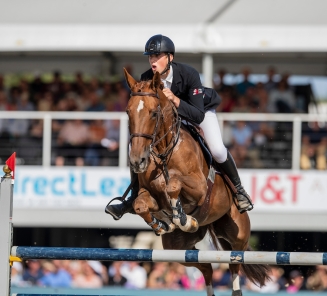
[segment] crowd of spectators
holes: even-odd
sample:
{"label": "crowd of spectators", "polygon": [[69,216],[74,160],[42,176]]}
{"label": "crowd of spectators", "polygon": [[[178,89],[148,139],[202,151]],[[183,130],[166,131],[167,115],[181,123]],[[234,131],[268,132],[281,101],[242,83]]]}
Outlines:
{"label": "crowd of spectators", "polygon": [[[58,288],[61,287],[84,288],[121,287],[132,289],[142,289],[146,288],[151,289],[194,290],[205,290],[206,286],[202,275],[199,270],[193,267],[186,267],[177,263],[167,263],[163,262],[155,263],[119,262],[113,262],[108,267],[98,261],[88,261],[30,260],[25,263],[15,262],[12,268],[12,272],[11,285],[17,287],[29,287],[33,286]],[[327,266],[317,266],[309,274],[305,276],[297,269],[293,270],[286,276],[284,270],[280,267],[276,266],[272,266],[270,274],[271,281],[268,281],[264,287],[260,288],[243,277],[241,277],[241,288],[246,290],[265,293],[274,293],[280,291],[285,291],[290,293],[294,293],[305,290],[316,291],[327,291]],[[227,264],[213,264],[213,288],[217,290],[227,290],[232,288],[232,280]]]}
{"label": "crowd of spectators", "polygon": [[[48,83],[43,82],[40,76],[36,76],[33,81],[20,80],[19,85],[15,85],[9,88],[5,88],[3,76],[0,75],[0,111],[65,111],[69,112],[80,111],[90,112],[113,111],[125,111],[129,96],[129,91],[123,81],[109,82],[94,78],[86,80],[80,72],[76,73],[74,81],[70,82],[62,79],[60,72],[54,72],[52,81]],[[90,121],[74,120],[52,120],[52,127],[52,163],[59,166],[64,165],[91,165],[95,166],[102,165],[117,165],[119,142],[119,132],[120,124],[119,120],[94,120]],[[0,138],[5,139],[23,140],[26,146],[30,142],[33,147],[42,144],[43,128],[43,122],[39,120],[17,119],[0,119]]]}
{"label": "crowd of spectators", "polygon": [[[257,113],[308,113],[308,105],[313,96],[310,86],[291,86],[288,82],[289,78],[288,74],[281,75],[279,79],[276,79],[276,71],[273,67],[269,67],[267,74],[267,78],[266,82],[253,83],[249,80],[250,72],[249,68],[244,68],[242,72],[243,76],[243,81],[234,85],[228,85],[224,83],[225,79],[226,71],[222,70],[218,71],[218,78],[216,82],[215,88],[222,98],[222,102],[217,109],[218,112]],[[231,151],[239,167],[243,167],[246,159],[250,160],[249,167],[256,168],[268,167],[262,160],[262,155],[260,155],[260,151],[274,142],[281,141],[288,145],[284,145],[284,151],[277,152],[285,158],[287,150],[291,150],[292,129],[292,125],[288,123],[257,122],[238,122],[234,123],[226,122],[224,126],[224,143]],[[327,164],[326,160],[327,156],[327,125],[315,123],[303,123],[303,141],[300,165],[302,169],[316,169],[325,170]],[[273,154],[268,153],[271,158]],[[282,133],[282,138],[278,133]],[[279,147],[275,145],[275,150]]]}
{"label": "crowd of spectators", "polygon": [[[123,79],[113,82],[95,78],[87,79],[78,71],[70,82],[62,78],[60,72],[54,72],[52,80],[46,84],[39,75],[30,81],[23,79],[18,84],[5,88],[3,76],[0,75],[0,110],[43,111],[83,111],[87,112],[116,111],[124,111],[129,97],[129,91]],[[295,87],[288,84],[289,74],[278,75],[272,66],[267,71],[266,80],[255,84],[251,79],[251,72],[249,68],[242,69],[242,80],[238,83],[226,83],[226,70],[218,70],[214,80],[214,86],[222,101],[216,112],[259,113],[308,113],[308,105],[313,96],[310,86]],[[93,166],[104,165],[114,165],[118,163],[119,129],[119,121],[107,120],[94,120],[90,121],[74,120],[54,120],[52,127],[52,165],[89,165]],[[280,168],[289,168],[292,159],[287,159],[287,150],[291,151],[292,131],[292,125],[288,123],[239,121],[241,122],[225,122],[223,129],[224,143],[234,156],[236,162],[239,167],[252,168],[272,168],[268,163],[272,154],[266,151],[270,144],[282,140],[286,145],[284,151],[278,151],[278,158],[282,153],[288,162],[282,163]],[[15,119],[0,119],[0,138],[23,139],[24,144],[28,144],[28,137],[32,142],[31,146],[36,146],[36,142],[41,143],[43,123],[39,120]],[[304,134],[301,164],[302,169],[326,169],[326,154],[327,142],[325,138],[320,138],[319,143]],[[327,126],[319,126],[321,134],[327,135]],[[265,163],[265,153],[271,155]]]}

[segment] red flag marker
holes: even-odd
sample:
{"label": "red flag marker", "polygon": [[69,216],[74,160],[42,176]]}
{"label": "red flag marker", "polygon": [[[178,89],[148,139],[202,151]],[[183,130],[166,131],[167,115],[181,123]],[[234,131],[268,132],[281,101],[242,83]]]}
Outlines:
{"label": "red flag marker", "polygon": [[6,162],[6,166],[7,164],[8,166],[13,173],[12,178],[13,180],[14,178],[15,167],[16,161],[16,152],[14,152],[8,159]]}

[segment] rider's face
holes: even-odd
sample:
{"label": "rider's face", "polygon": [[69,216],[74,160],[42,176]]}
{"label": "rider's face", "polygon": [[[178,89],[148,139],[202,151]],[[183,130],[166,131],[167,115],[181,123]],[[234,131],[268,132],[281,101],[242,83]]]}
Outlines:
{"label": "rider's face", "polygon": [[157,72],[161,73],[162,72],[163,72],[167,65],[168,61],[168,59],[167,54],[163,53],[159,53],[161,54],[154,54],[149,56],[149,61],[151,68],[154,73]]}

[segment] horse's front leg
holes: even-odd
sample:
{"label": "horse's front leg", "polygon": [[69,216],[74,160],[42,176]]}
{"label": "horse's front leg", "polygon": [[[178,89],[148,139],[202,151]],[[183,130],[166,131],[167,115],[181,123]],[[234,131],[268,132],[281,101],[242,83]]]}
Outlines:
{"label": "horse's front leg", "polygon": [[183,209],[179,196],[182,186],[181,182],[176,178],[171,178],[168,185],[167,190],[167,192],[170,198],[170,202],[173,212],[173,223],[179,227],[182,231],[187,232],[194,232],[198,230],[199,226],[199,225],[196,219],[186,214]]}
{"label": "horse's front leg", "polygon": [[156,218],[150,212],[159,212],[159,207],[155,199],[150,195],[149,191],[143,189],[139,190],[139,195],[134,202],[133,206],[135,213],[142,217],[149,226],[154,230],[156,234],[160,235],[174,231],[175,227],[174,223],[167,224],[167,223]]}

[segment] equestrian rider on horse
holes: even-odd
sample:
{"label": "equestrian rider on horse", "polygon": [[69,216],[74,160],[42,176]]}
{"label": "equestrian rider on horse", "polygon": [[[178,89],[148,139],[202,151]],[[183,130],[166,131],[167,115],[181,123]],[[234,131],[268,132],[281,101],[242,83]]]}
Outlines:
{"label": "equestrian rider on horse", "polygon": [[[213,157],[219,165],[222,170],[229,178],[237,190],[236,195],[238,202],[238,210],[242,213],[253,209],[253,205],[249,196],[243,187],[234,161],[232,156],[223,144],[220,129],[216,115],[215,109],[219,103],[219,98],[216,92],[210,89],[211,95],[207,96],[200,80],[199,73],[193,68],[184,64],[173,62],[175,50],[174,44],[170,38],[162,35],[154,35],[146,42],[144,55],[148,55],[151,68],[140,76],[142,81],[151,80],[155,72],[159,72],[164,86],[163,92],[167,97],[176,107],[179,114],[184,119],[197,124],[202,128],[205,138]],[[139,186],[137,180],[137,174],[131,170],[131,179],[135,181],[131,191],[131,196],[120,204],[112,205],[108,204],[105,211],[118,221],[125,213],[133,211],[132,205],[138,194]]]}

